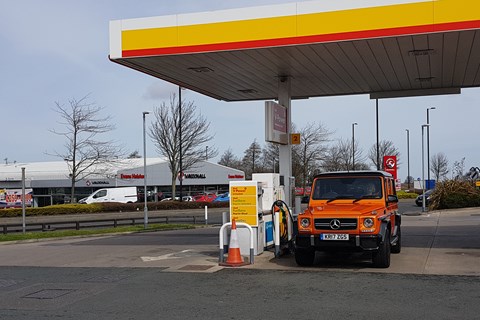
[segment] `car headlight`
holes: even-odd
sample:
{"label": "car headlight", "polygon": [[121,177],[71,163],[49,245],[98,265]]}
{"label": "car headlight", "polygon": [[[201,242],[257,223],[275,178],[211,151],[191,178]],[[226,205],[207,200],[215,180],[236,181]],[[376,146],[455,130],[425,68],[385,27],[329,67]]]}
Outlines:
{"label": "car headlight", "polygon": [[363,224],[366,228],[370,228],[374,226],[374,220],[371,218],[367,218],[363,220]]}
{"label": "car headlight", "polygon": [[302,228],[308,228],[310,225],[310,219],[306,218],[302,218],[300,221],[300,224]]}

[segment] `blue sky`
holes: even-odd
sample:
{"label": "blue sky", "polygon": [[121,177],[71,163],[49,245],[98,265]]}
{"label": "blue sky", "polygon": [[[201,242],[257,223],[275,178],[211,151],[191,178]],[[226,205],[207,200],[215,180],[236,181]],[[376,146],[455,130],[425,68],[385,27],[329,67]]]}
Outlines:
{"label": "blue sky", "polygon": [[[2,140],[0,152],[0,161],[19,162],[48,161],[59,160],[49,154],[63,150],[64,139],[48,131],[58,127],[58,117],[54,110],[55,102],[66,103],[72,98],[81,98],[89,93],[92,101],[105,108],[105,115],[111,115],[117,128],[109,137],[116,140],[129,151],[142,151],[142,111],[151,111],[163,101],[168,101],[170,94],[177,91],[177,87],[165,82],[108,61],[109,45],[108,25],[111,20],[216,10],[291,2],[278,0],[214,1],[210,0],[152,1],[126,1],[20,0],[14,1],[0,0],[0,103]],[[421,177],[421,125],[426,122],[426,107],[436,106],[430,113],[430,155],[444,151],[451,164],[465,156],[466,169],[472,166],[480,166],[480,149],[477,143],[480,99],[480,88],[462,90],[462,95],[392,99],[380,101],[380,139],[392,140],[401,153],[400,179],[406,178],[406,129],[410,130],[410,169],[414,178]],[[292,119],[299,128],[312,121],[321,122],[334,133],[331,138],[351,139],[351,123],[358,122],[354,134],[365,154],[376,139],[375,122],[375,102],[365,95],[317,98],[292,102]],[[229,146],[239,158],[254,139],[264,144],[264,101],[229,103],[215,100],[190,91],[183,91],[183,98],[194,101],[200,111],[211,123],[211,133],[215,135],[213,143],[221,155]],[[148,140],[148,156],[156,156],[153,144]]]}

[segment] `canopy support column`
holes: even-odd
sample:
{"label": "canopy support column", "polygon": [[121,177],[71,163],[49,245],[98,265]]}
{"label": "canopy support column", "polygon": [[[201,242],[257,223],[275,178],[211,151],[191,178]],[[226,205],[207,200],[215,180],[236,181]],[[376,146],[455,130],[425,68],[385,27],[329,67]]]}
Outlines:
{"label": "canopy support column", "polygon": [[280,176],[283,176],[285,192],[285,201],[289,207],[292,207],[292,194],[295,186],[292,174],[292,156],[290,140],[291,128],[291,77],[287,76],[279,76],[278,89],[278,103],[287,109],[287,125],[288,145],[279,145],[279,170]]}

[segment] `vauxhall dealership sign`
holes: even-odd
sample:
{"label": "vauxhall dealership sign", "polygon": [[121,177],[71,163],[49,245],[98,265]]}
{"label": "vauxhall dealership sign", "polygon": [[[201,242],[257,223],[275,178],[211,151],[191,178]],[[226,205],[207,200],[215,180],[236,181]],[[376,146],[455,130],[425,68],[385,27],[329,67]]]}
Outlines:
{"label": "vauxhall dealership sign", "polygon": [[383,161],[383,166],[385,171],[393,175],[394,179],[397,179],[397,160],[396,156],[384,156]]}

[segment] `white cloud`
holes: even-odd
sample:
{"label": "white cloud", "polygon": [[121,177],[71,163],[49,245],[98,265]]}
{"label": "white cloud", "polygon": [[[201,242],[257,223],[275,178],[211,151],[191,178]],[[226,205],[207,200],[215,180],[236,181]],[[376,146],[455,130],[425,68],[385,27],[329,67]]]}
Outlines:
{"label": "white cloud", "polygon": [[172,93],[175,93],[178,87],[177,87],[172,84],[165,82],[161,82],[157,81],[157,82],[152,83],[147,87],[145,92],[142,97],[145,99],[150,100],[167,100],[171,97]]}

